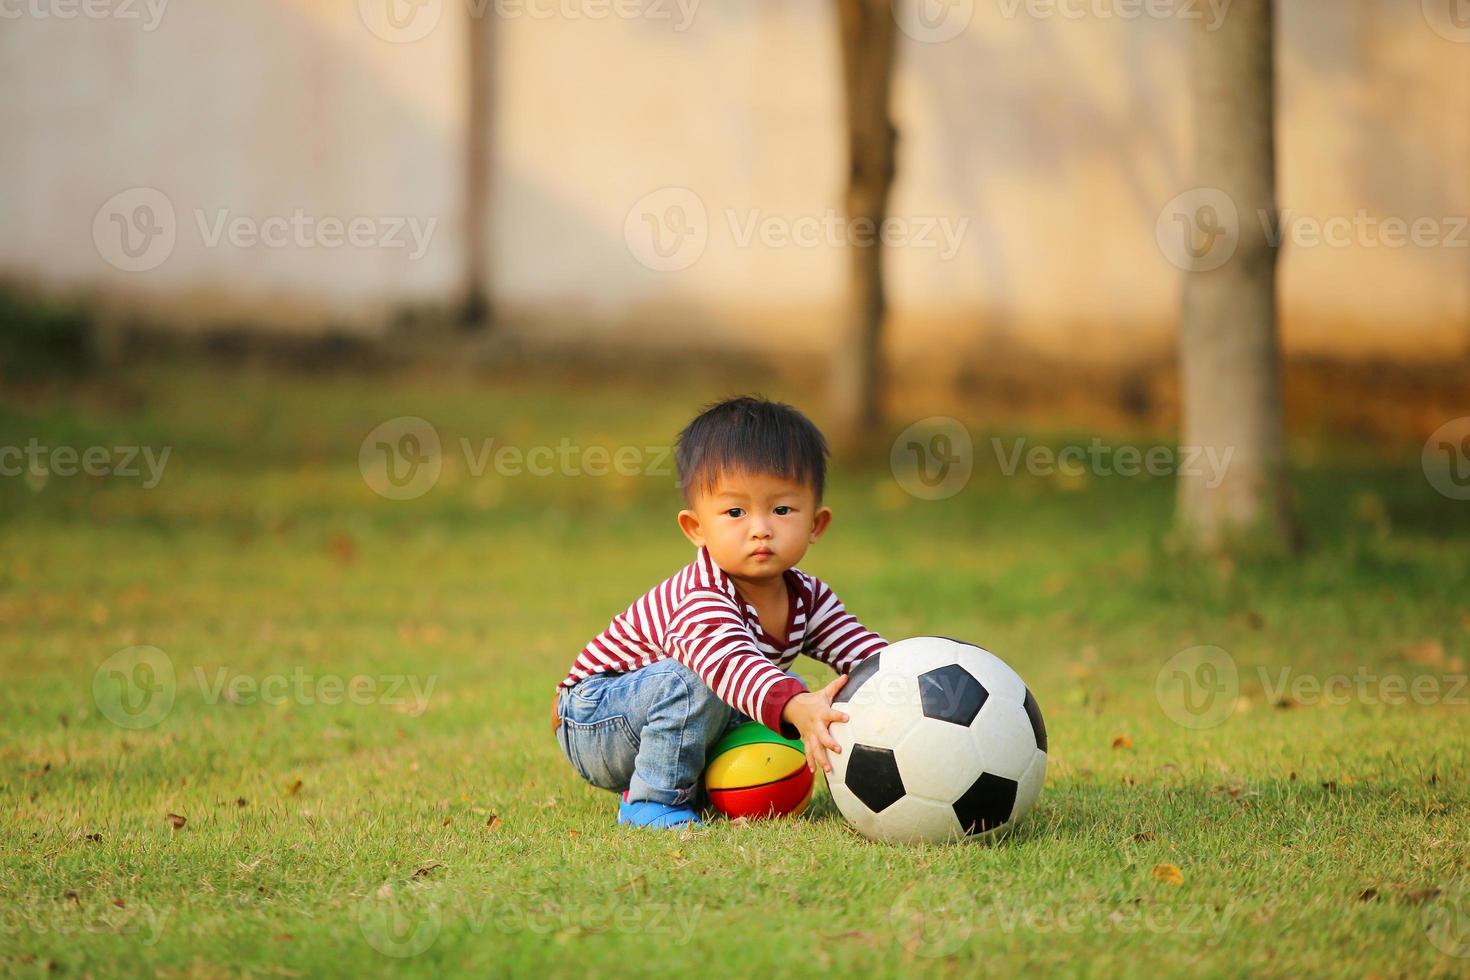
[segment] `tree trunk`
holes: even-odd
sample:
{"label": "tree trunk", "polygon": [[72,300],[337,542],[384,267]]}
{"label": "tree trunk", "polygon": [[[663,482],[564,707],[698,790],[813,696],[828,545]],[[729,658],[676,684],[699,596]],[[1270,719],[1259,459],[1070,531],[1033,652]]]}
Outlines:
{"label": "tree trunk", "polygon": [[888,114],[895,49],[896,26],[888,0],[837,0],[842,51],[845,110],[849,149],[849,174],[845,206],[849,230],[849,282],[836,349],[832,361],[831,426],[834,442],[850,450],[869,444],[881,425],[882,330],[886,307],[882,278],[882,250],[879,238],[895,173],[896,132]]}
{"label": "tree trunk", "polygon": [[1178,479],[1178,520],[1188,543],[1210,551],[1248,540],[1271,547],[1292,548],[1295,542],[1285,458],[1276,293],[1277,248],[1271,241],[1277,226],[1275,143],[1274,6],[1272,0],[1238,0],[1214,32],[1197,25],[1194,44],[1197,187],[1223,191],[1235,208],[1235,253],[1217,269],[1187,272],[1180,333],[1183,446],[1214,452],[1224,468],[1182,466]]}
{"label": "tree trunk", "polygon": [[460,317],[466,329],[481,329],[490,319],[488,275],[490,226],[489,219],[490,172],[492,147],[493,65],[496,18],[491,7],[485,6],[478,12],[472,4],[467,33],[468,51],[468,88],[463,185],[464,261]]}

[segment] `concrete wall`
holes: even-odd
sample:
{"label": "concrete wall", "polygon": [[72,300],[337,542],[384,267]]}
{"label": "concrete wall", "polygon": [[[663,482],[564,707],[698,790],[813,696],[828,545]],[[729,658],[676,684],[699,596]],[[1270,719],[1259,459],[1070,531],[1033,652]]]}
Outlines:
{"label": "concrete wall", "polygon": [[[83,288],[188,325],[261,321],[284,327],[380,326],[402,305],[453,301],[462,274],[467,38],[476,10],[495,11],[494,164],[490,210],[494,299],[512,326],[544,338],[639,340],[820,350],[830,342],[846,262],[842,247],[825,244],[840,209],[844,167],[836,26],[831,0],[348,0],[93,0],[89,17],[81,0],[0,0],[0,133],[0,271],[59,289]],[[898,0],[904,22],[894,112],[901,131],[900,177],[892,209],[905,242],[888,250],[895,355],[943,358],[955,345],[1022,346],[1069,357],[1125,360],[1167,346],[1182,278],[1155,237],[1166,203],[1191,187],[1186,17],[1229,15],[1225,0],[921,0],[935,20],[921,22]],[[1427,358],[1464,355],[1470,340],[1470,151],[1470,31],[1421,0],[1290,0],[1281,4],[1281,204],[1309,221],[1354,221],[1347,245],[1289,243],[1283,261],[1284,333],[1289,350]],[[1372,220],[1432,218],[1436,245],[1395,245]],[[130,224],[135,256],[120,251],[121,223]],[[356,217],[360,244],[336,244]],[[164,225],[170,209],[175,235],[141,236]]]}

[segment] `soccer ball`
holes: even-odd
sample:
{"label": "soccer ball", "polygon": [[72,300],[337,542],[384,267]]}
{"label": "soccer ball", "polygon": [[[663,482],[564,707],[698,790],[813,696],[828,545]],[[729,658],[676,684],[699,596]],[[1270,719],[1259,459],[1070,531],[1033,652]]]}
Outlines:
{"label": "soccer ball", "polygon": [[1033,806],[1043,783],[1047,759],[1047,737],[1040,709],[1021,678],[1002,660],[980,647],[943,637],[917,637],[892,644],[859,663],[833,701],[851,720],[829,727],[842,752],[827,754],[832,766],[827,785],[841,813],[865,836],[883,842],[932,842],[959,838],[993,839],[1013,828]]}

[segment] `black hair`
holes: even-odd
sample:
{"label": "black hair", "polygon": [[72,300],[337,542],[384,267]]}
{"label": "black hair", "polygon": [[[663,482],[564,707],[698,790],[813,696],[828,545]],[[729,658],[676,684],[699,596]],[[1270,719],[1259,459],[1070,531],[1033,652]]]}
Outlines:
{"label": "black hair", "polygon": [[827,442],[818,428],[797,408],[757,396],[728,399],[707,407],[680,432],[674,451],[685,501],[692,502],[693,493],[710,490],[722,474],[734,472],[771,473],[813,487],[818,503],[823,496],[826,472]]}

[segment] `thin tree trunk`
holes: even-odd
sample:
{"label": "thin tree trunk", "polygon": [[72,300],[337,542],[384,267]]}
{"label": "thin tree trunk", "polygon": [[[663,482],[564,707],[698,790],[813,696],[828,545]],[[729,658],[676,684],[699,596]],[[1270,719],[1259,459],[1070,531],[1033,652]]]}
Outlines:
{"label": "thin tree trunk", "polygon": [[472,6],[467,32],[468,50],[468,91],[463,184],[464,260],[461,308],[461,321],[467,329],[480,329],[490,318],[489,285],[489,207],[492,142],[493,69],[495,24],[493,9],[487,5],[478,15]]}
{"label": "thin tree trunk", "polygon": [[895,49],[896,26],[888,0],[837,0],[842,51],[845,110],[849,149],[849,175],[845,206],[852,238],[859,238],[862,244],[849,244],[849,283],[836,350],[832,359],[831,428],[836,443],[851,449],[868,443],[881,425],[882,331],[886,308],[882,277],[882,250],[879,238],[896,169],[896,132],[888,114]]}
{"label": "thin tree trunk", "polygon": [[1196,26],[1194,47],[1197,186],[1224,191],[1238,210],[1238,245],[1232,257],[1216,270],[1187,272],[1180,335],[1183,446],[1212,450],[1224,465],[1224,477],[1209,466],[1181,467],[1178,485],[1178,519],[1188,543],[1212,551],[1246,539],[1276,547],[1294,547],[1295,542],[1285,458],[1276,293],[1277,250],[1267,232],[1277,224],[1275,142],[1274,6],[1272,0],[1237,0],[1215,31]]}

